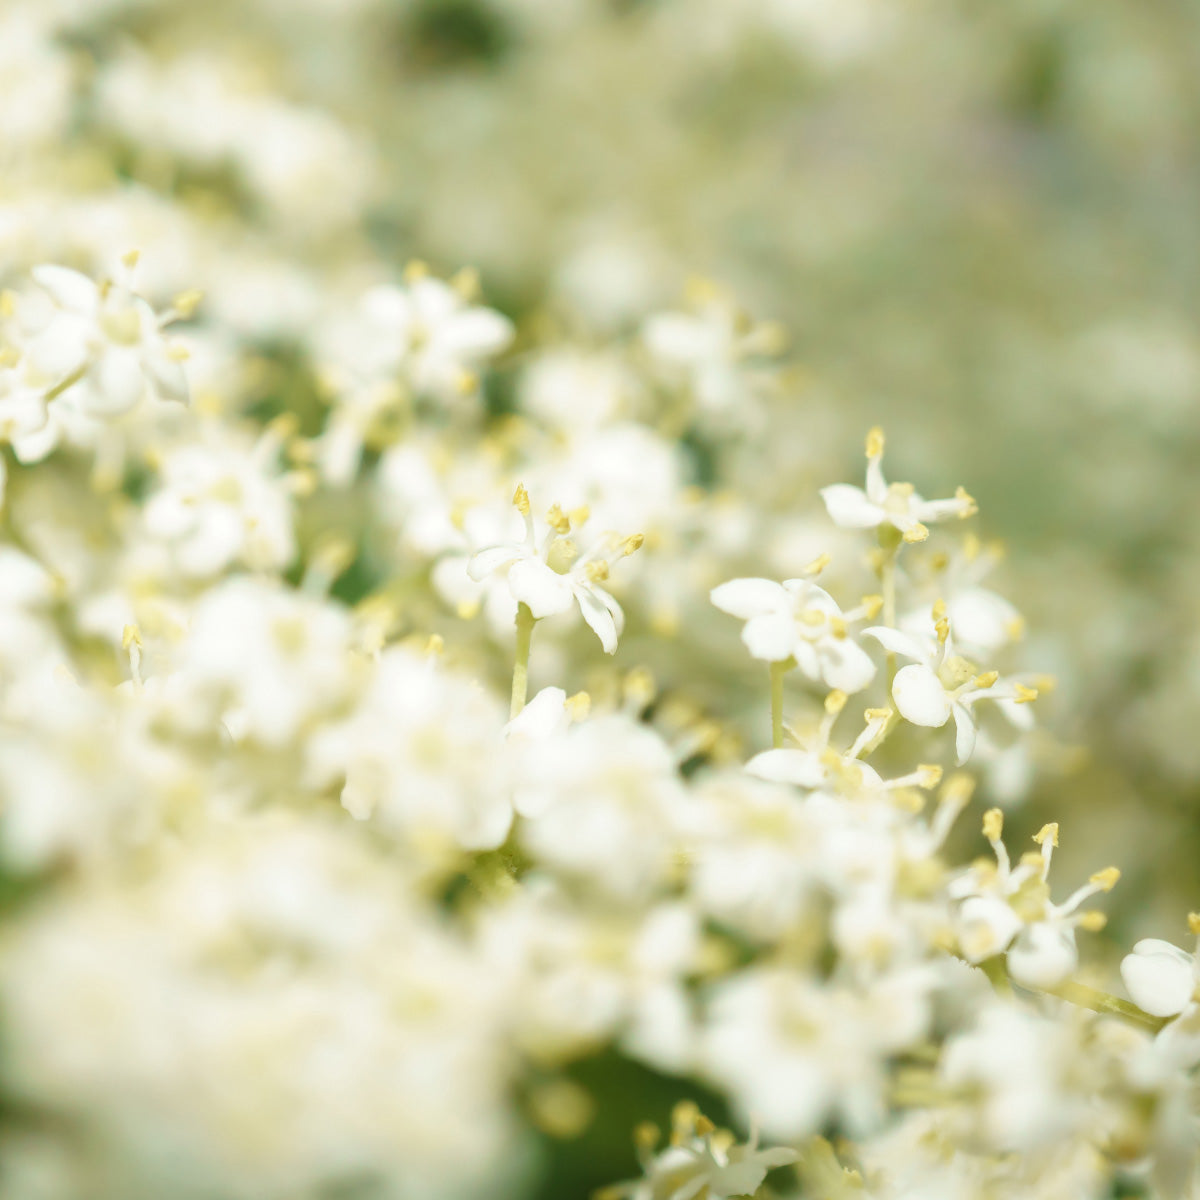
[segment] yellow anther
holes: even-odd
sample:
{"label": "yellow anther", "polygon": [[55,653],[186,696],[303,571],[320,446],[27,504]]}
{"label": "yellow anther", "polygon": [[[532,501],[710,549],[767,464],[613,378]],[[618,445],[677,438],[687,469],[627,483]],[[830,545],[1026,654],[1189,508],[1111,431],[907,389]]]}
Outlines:
{"label": "yellow anther", "polygon": [[951,560],[949,555],[944,551],[939,551],[930,555],[929,562],[930,568],[935,572],[943,572],[948,569]]}
{"label": "yellow anther", "polygon": [[1058,843],[1059,826],[1057,822],[1052,822],[1044,825],[1033,837],[1034,842],[1040,845],[1045,845],[1048,841],[1051,847],[1058,847]]}
{"label": "yellow anther", "polygon": [[622,556],[627,557],[639,550],[643,545],[645,541],[645,536],[641,533],[637,533],[626,537],[621,544],[621,552]]}
{"label": "yellow anther", "polygon": [[947,606],[945,600],[940,598],[932,604],[931,613],[932,618],[935,623],[945,618],[947,613]]}
{"label": "yellow anther", "polygon": [[935,621],[935,628],[937,639],[940,644],[945,644],[949,638],[950,632],[950,626],[949,619],[944,616]]}
{"label": "yellow anther", "polygon": [[829,629],[832,636],[838,639],[842,639],[846,637],[848,632],[848,627],[844,618],[835,615],[828,618]]}
{"label": "yellow anther", "polygon": [[265,427],[266,434],[277,439],[282,442],[290,441],[298,433],[300,424],[298,416],[292,412],[284,412],[272,419]]}
{"label": "yellow anther", "polygon": [[140,251],[136,249],[132,249],[122,256],[121,261],[127,270],[133,270],[137,265],[140,258]]}
{"label": "yellow anther", "polygon": [[1036,678],[1033,685],[1040,694],[1048,694],[1054,690],[1057,686],[1057,680],[1054,676],[1048,675],[1041,675]]}
{"label": "yellow anther", "polygon": [[825,624],[828,618],[826,613],[821,610],[815,609],[804,609],[797,615],[797,619],[803,624],[812,628],[816,628]]}
{"label": "yellow anther", "polygon": [[882,609],[884,601],[882,595],[876,594],[872,594],[863,597],[861,601],[861,606],[864,617],[868,620],[872,620],[876,618]]}
{"label": "yellow anther", "polygon": [[672,1133],[671,1138],[672,1144],[678,1145],[685,1137],[690,1136],[700,1115],[700,1110],[694,1101],[688,1100],[681,1100],[674,1107],[672,1113]]}
{"label": "yellow anther", "polygon": [[929,529],[923,524],[919,522],[903,532],[903,542],[910,544],[918,543],[927,539],[929,535]]}
{"label": "yellow anther", "polygon": [[0,349],[0,368],[10,368],[16,365],[20,360],[20,353],[13,346],[6,346]]}
{"label": "yellow anther", "polygon": [[876,721],[887,720],[892,716],[892,709],[889,707],[879,707],[865,709],[864,718],[868,723]]}
{"label": "yellow anther", "polygon": [[998,808],[992,808],[985,812],[983,818],[983,834],[991,842],[999,841],[1002,837],[1003,825],[1003,812]]}
{"label": "yellow anther", "polygon": [[884,432],[881,427],[876,426],[871,429],[866,436],[865,451],[868,458],[880,458],[884,452],[885,440]]}
{"label": "yellow anther", "polygon": [[636,1148],[643,1152],[651,1152],[660,1140],[661,1136],[661,1131],[657,1125],[650,1121],[642,1121],[633,1129],[633,1140]]}
{"label": "yellow anther", "polygon": [[974,680],[974,684],[981,689],[989,688],[995,685],[999,678],[999,671],[992,670],[978,675]]}
{"label": "yellow anther", "polygon": [[438,634],[432,634],[425,643],[424,652],[427,656],[434,657],[440,656],[444,651],[445,645],[443,637]]}
{"label": "yellow anther", "polygon": [[405,282],[411,285],[427,277],[430,274],[428,265],[424,262],[420,260],[411,260],[406,266],[403,273]]}
{"label": "yellow anther", "polygon": [[697,1116],[695,1123],[695,1132],[702,1137],[706,1137],[716,1132],[716,1126],[711,1120],[702,1114]]}
{"label": "yellow anther", "polygon": [[518,484],[516,488],[512,499],[512,503],[523,517],[528,516],[530,512],[530,502],[528,493],[523,484]]}
{"label": "yellow anther", "polygon": [[926,789],[931,789],[939,784],[943,775],[943,768],[936,764],[920,764],[916,770],[919,776],[919,786]]}
{"label": "yellow anther", "polygon": [[569,517],[564,513],[559,504],[555,503],[548,512],[546,518],[547,524],[560,534],[570,533],[571,523]]}
{"label": "yellow anther", "polygon": [[969,801],[975,790],[976,782],[972,777],[962,772],[956,772],[945,781],[941,791],[940,802],[944,804],[952,803],[958,805],[964,805]]}
{"label": "yellow anther", "polygon": [[172,361],[180,363],[188,361],[191,357],[191,351],[185,346],[179,343],[174,343],[167,348],[167,357]]}
{"label": "yellow anther", "polygon": [[482,597],[466,599],[461,599],[455,607],[456,615],[463,620],[470,620],[477,616],[482,606]]}
{"label": "yellow anther", "polygon": [[1087,910],[1079,914],[1078,921],[1079,927],[1088,932],[1099,932],[1106,926],[1108,919],[1105,913],[1095,910]]}
{"label": "yellow anther", "polygon": [[626,675],[622,684],[624,699],[642,709],[652,703],[657,693],[657,684],[653,674],[646,666],[636,667]]}
{"label": "yellow anther", "polygon": [[586,574],[589,580],[594,583],[602,582],[608,579],[609,575],[609,564],[604,560],[594,560],[587,564],[585,568]]}
{"label": "yellow anther", "polygon": [[1089,882],[1099,887],[1106,892],[1111,891],[1118,881],[1121,873],[1117,867],[1113,866],[1102,869],[1090,876]]}
{"label": "yellow anther", "polygon": [[978,512],[978,506],[974,498],[968,494],[962,486],[956,487],[955,498],[963,507],[959,514],[960,518],[966,519]]}
{"label": "yellow anther", "polygon": [[466,397],[474,395],[478,390],[480,383],[479,375],[475,372],[467,369],[459,369],[456,374],[454,382],[455,390],[459,396]]}
{"label": "yellow anther", "polygon": [[819,758],[821,763],[826,767],[832,769],[840,769],[843,765],[843,761],[841,756],[837,751],[830,747],[826,747],[820,754]]}
{"label": "yellow anther", "polygon": [[972,532],[965,537],[963,543],[963,550],[964,556],[968,562],[972,562],[977,559],[983,549],[982,542],[978,535]]}
{"label": "yellow anther", "polygon": [[1187,922],[1189,930],[1192,934],[1200,935],[1200,913],[1192,912],[1187,915]]}
{"label": "yellow anther", "polygon": [[809,563],[803,569],[802,573],[806,576],[817,576],[828,566],[832,559],[831,553],[824,552]]}
{"label": "yellow anther", "polygon": [[1005,632],[1009,639],[1013,641],[1017,641],[1023,638],[1026,628],[1024,618],[1018,615],[1007,621],[1004,626]]}
{"label": "yellow anther", "polygon": [[571,720],[575,722],[581,722],[588,717],[591,707],[591,696],[585,691],[580,691],[569,697],[564,702],[564,706]]}
{"label": "yellow anther", "polygon": [[567,514],[570,520],[575,527],[579,527],[586,523],[590,516],[590,508],[585,504],[571,510]]}
{"label": "yellow anther", "polygon": [[175,296],[172,302],[172,307],[181,319],[187,320],[192,317],[202,301],[204,293],[199,289],[188,289]]}
{"label": "yellow anther", "polygon": [[478,298],[480,291],[480,279],[478,271],[473,267],[462,267],[450,280],[450,284],[464,301],[471,302]]}
{"label": "yellow anther", "polygon": [[1020,704],[1034,702],[1038,697],[1039,693],[1037,688],[1027,686],[1020,683],[1014,683],[1014,702]]}
{"label": "yellow anther", "polygon": [[690,304],[699,306],[708,304],[720,298],[721,291],[717,284],[711,280],[700,276],[691,276],[686,280],[683,291],[684,299]]}
{"label": "yellow anther", "polygon": [[124,626],[122,634],[122,649],[127,652],[135,646],[140,648],[143,645],[140,631],[137,625],[131,623]]}
{"label": "yellow anther", "polygon": [[828,693],[824,701],[824,708],[826,712],[831,715],[836,715],[842,712],[848,700],[847,694],[840,690],[836,689]]}

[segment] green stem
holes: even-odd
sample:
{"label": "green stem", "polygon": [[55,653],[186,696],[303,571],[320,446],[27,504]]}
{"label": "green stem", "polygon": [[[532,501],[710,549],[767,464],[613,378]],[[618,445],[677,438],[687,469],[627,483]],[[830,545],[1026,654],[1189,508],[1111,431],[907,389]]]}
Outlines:
{"label": "green stem", "polygon": [[1099,1013],[1116,1016],[1154,1032],[1158,1031],[1167,1023],[1165,1019],[1152,1016],[1144,1012],[1134,1004],[1105,992],[1074,981],[1069,981],[1056,988],[1047,990],[1047,994],[1055,996],[1079,1007],[1083,1007]]}
{"label": "green stem", "polygon": [[781,748],[783,744],[783,680],[788,668],[788,662],[771,662],[770,668],[771,713],[772,721],[772,748]]}
{"label": "green stem", "polygon": [[516,717],[525,707],[528,685],[528,666],[533,629],[536,620],[528,606],[523,602],[518,604],[516,620],[516,640],[510,711],[510,719]]}
{"label": "green stem", "polygon": [[83,378],[87,370],[86,362],[45,393],[45,399],[48,404],[68,389]]}

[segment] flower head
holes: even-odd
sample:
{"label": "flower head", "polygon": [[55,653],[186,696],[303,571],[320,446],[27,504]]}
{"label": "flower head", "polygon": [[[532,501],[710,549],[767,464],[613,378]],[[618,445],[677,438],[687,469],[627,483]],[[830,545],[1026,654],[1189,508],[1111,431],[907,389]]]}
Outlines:
{"label": "flower head", "polygon": [[978,511],[974,500],[960,487],[952,499],[927,501],[908,483],[887,483],[882,472],[884,437],[880,428],[870,430],[866,443],[867,466],[865,488],[844,484],[829,485],[820,491],[830,516],[837,525],[849,528],[874,528],[884,525],[895,527],[906,542],[920,542],[928,536],[927,524],[954,517],[966,518]]}

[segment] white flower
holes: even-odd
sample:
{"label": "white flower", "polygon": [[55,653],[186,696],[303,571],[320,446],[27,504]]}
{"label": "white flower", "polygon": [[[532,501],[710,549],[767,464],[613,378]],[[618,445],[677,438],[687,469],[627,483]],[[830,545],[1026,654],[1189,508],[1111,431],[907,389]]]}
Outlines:
{"label": "white flower", "polygon": [[[609,564],[604,555],[615,552],[623,557],[635,552],[643,544],[641,534],[622,539],[608,534],[580,557],[575,542],[568,536],[573,521],[555,504],[547,518],[547,528],[539,542],[525,487],[518,487],[513,500],[525,523],[525,539],[520,542],[507,542],[485,548],[474,555],[468,566],[468,573],[477,583],[495,572],[505,572],[510,593],[519,604],[526,604],[535,619],[565,612],[577,603],[587,624],[598,636],[605,652],[614,655],[624,619],[620,604],[599,583],[608,578]],[[577,525],[586,520],[586,513],[572,515]]]}
{"label": "white flower", "polygon": [[180,356],[162,333],[162,324],[180,314],[175,309],[160,317],[124,283],[107,281],[98,284],[76,270],[60,266],[44,265],[33,268],[33,278],[52,299],[56,312],[31,341],[28,352],[31,365],[58,390],[83,383],[85,413],[108,417],[129,411],[150,391],[165,399],[187,401],[188,387]]}
{"label": "white flower", "polygon": [[1014,869],[1002,839],[1003,817],[999,809],[990,809],[983,817],[983,830],[997,858],[995,869],[986,863],[973,867],[950,884],[949,895],[962,900],[955,922],[960,952],[966,960],[975,964],[1004,952],[1009,975],[1021,985],[1050,991],[1070,979],[1079,963],[1074,930],[1079,927],[1093,931],[1103,928],[1104,914],[1093,911],[1079,911],[1081,903],[1094,895],[1112,890],[1121,874],[1114,866],[1096,872],[1059,905],[1050,900],[1048,875],[1058,836],[1058,824],[1047,824],[1034,837],[1041,854],[1024,856]]}
{"label": "white flower", "polygon": [[1200,967],[1195,956],[1163,940],[1152,938],[1138,941],[1130,954],[1123,959],[1120,969],[1123,980],[1134,1002],[1144,1011],[1156,1017],[1176,1017],[1190,1005],[1200,981]]}
{"label": "white flower", "polygon": [[760,578],[737,578],[712,589],[711,602],[721,610],[746,621],[741,638],[754,657],[770,662],[785,662],[791,658],[806,676],[847,693],[859,692],[872,681],[876,667],[864,650],[848,635],[847,623],[878,613],[878,601],[871,596],[859,608],[845,614],[829,594],[806,578],[789,579],[779,583]]}
{"label": "white flower", "polygon": [[166,454],[161,465],[161,486],[148,499],[143,510],[146,530],[155,539],[170,546],[180,571],[193,578],[212,576],[239,562],[257,569],[271,571],[283,569],[291,562],[296,552],[289,476],[279,475],[275,461],[280,449],[278,431],[270,429],[254,444],[247,444],[222,427],[217,435],[184,444]]}
{"label": "white flower", "polygon": [[732,1133],[716,1129],[693,1104],[685,1102],[677,1106],[673,1118],[674,1128],[670,1146],[658,1154],[652,1153],[658,1130],[640,1127],[636,1135],[644,1178],[601,1189],[596,1200],[696,1200],[721,1200],[757,1194],[769,1170],[796,1162],[801,1156],[791,1148],[758,1149],[758,1133],[754,1129],[745,1145],[734,1142]]}
{"label": "white flower", "polygon": [[887,483],[883,476],[881,464],[884,447],[883,432],[876,428],[869,432],[866,445],[867,465],[865,490],[845,483],[828,486],[820,491],[830,516],[837,525],[849,528],[873,528],[888,524],[899,531],[906,542],[918,542],[928,536],[927,522],[936,522],[953,517],[966,518],[978,511],[974,501],[960,486],[954,499],[928,501],[919,495],[909,483]]}
{"label": "white flower", "polygon": [[976,720],[970,708],[985,699],[1014,701],[1017,705],[1028,703],[1037,698],[1037,690],[1015,681],[1002,681],[997,672],[978,673],[973,663],[953,653],[949,622],[940,608],[935,606],[936,638],[921,638],[883,625],[863,630],[863,635],[872,637],[888,651],[914,661],[897,672],[892,687],[892,696],[900,715],[913,724],[933,728],[941,728],[953,717],[956,729],[957,764],[964,764],[974,751],[977,734]]}

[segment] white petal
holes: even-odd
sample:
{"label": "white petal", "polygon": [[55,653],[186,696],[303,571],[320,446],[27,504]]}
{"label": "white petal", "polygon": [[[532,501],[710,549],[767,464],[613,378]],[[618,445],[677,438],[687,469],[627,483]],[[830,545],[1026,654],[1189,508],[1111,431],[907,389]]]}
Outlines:
{"label": "white petal", "polygon": [[783,586],[773,581],[762,578],[738,578],[718,586],[711,591],[710,600],[719,609],[743,620],[785,610],[790,607],[790,600]]}
{"label": "white petal", "polygon": [[957,644],[982,648],[987,651],[998,649],[1012,640],[1012,631],[1020,623],[1020,615],[1015,607],[1001,596],[984,588],[972,587],[957,593],[948,602],[947,611]]}
{"label": "white petal", "polygon": [[783,661],[790,657],[797,642],[795,623],[789,615],[773,614],[751,618],[743,627],[742,640],[754,657],[772,662]]}
{"label": "white petal", "polygon": [[503,350],[513,339],[514,327],[507,318],[491,310],[479,308],[466,311],[453,317],[439,331],[437,339],[437,351],[468,360],[478,360]]}
{"label": "white petal", "polygon": [[606,593],[599,595],[600,590],[579,584],[576,588],[576,594],[584,620],[599,638],[606,654],[615,654],[618,642],[618,616],[623,620],[623,615],[615,600]]}
{"label": "white petal", "polygon": [[643,337],[652,354],[666,361],[683,364],[701,361],[713,353],[713,336],[709,327],[700,321],[682,314],[664,313],[654,315],[647,320],[643,329]]}
{"label": "white petal", "polygon": [[967,962],[977,963],[1004,951],[1022,926],[1022,921],[1008,903],[996,896],[970,896],[960,907],[957,920],[959,946]]}
{"label": "white petal", "polygon": [[973,716],[967,707],[959,703],[953,703],[952,710],[956,727],[956,743],[957,765],[962,766],[971,756],[975,747],[977,730]]}
{"label": "white petal", "polygon": [[759,753],[746,762],[745,770],[750,774],[765,780],[788,783],[807,788],[818,788],[824,783],[827,771],[816,755],[797,749],[782,749],[778,748]]}
{"label": "white petal", "polygon": [[927,666],[914,664],[903,668],[897,673],[891,692],[901,716],[914,724],[929,727],[941,727],[950,717],[951,703],[941,682],[933,671]]}
{"label": "white petal", "polygon": [[60,307],[82,314],[88,314],[94,311],[98,302],[99,294],[96,284],[85,275],[72,269],[56,265],[40,265],[32,268],[31,274],[34,279]]}
{"label": "white petal", "polygon": [[1058,987],[1073,975],[1078,965],[1078,957],[1073,930],[1045,922],[1039,922],[1024,928],[1010,947],[1006,960],[1010,976],[1019,984],[1044,990]]}
{"label": "white petal", "polygon": [[509,569],[508,578],[509,589],[515,599],[526,604],[537,619],[567,611],[573,603],[574,595],[570,581],[566,576],[557,573],[539,559],[529,556],[516,561]]}
{"label": "white petal", "polygon": [[1125,957],[1120,968],[1122,978],[1133,1001],[1148,1014],[1159,1017],[1170,1017],[1181,1013],[1189,1002],[1196,985],[1195,967],[1191,957],[1172,944],[1156,939],[1144,939],[1135,944],[1133,952]]}
{"label": "white petal", "polygon": [[867,687],[874,677],[876,670],[875,664],[865,650],[850,638],[824,638],[819,645],[818,652],[821,662],[821,677],[827,685],[847,693],[855,693]]}
{"label": "white petal", "polygon": [[568,718],[565,706],[566,694],[563,689],[556,687],[547,687],[542,689],[531,699],[518,716],[510,721],[505,728],[507,738],[519,740],[543,740],[567,725]]}
{"label": "white petal", "polygon": [[170,357],[164,348],[145,355],[143,361],[145,372],[150,378],[161,398],[187,404],[189,396],[189,388],[187,376],[182,363]]}
{"label": "white petal", "polygon": [[529,554],[528,548],[519,543],[504,543],[483,549],[471,557],[467,566],[467,573],[472,580],[479,583],[495,572],[506,567]]}
{"label": "white petal", "polygon": [[145,381],[138,353],[130,349],[111,349],[102,355],[91,371],[92,391],[87,404],[89,410],[98,415],[116,415],[129,411],[137,405],[145,390]]}
{"label": "white petal", "polygon": [[830,517],[837,525],[848,528],[869,528],[879,526],[886,518],[886,513],[877,505],[871,502],[866,493],[855,485],[837,484],[823,488],[820,494],[825,503]]}
{"label": "white petal", "polygon": [[862,636],[873,638],[889,651],[923,664],[931,659],[931,649],[928,643],[914,636],[886,626],[869,627],[862,631]]}

